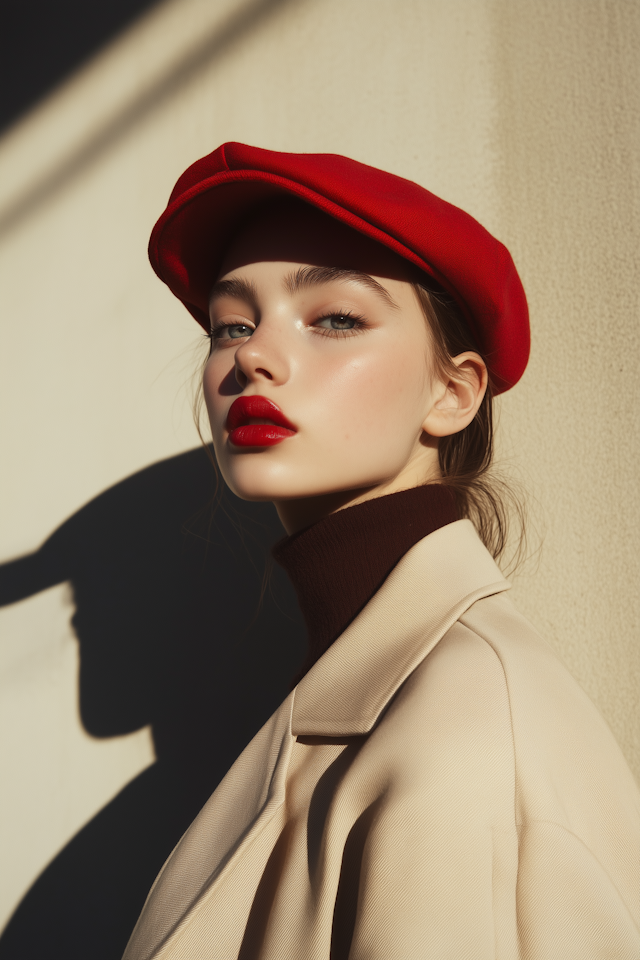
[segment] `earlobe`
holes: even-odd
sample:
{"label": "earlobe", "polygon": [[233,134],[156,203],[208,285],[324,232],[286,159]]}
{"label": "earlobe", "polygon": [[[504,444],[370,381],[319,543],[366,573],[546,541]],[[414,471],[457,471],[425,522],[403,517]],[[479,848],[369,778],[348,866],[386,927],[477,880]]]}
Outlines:
{"label": "earlobe", "polygon": [[423,431],[434,437],[445,437],[461,431],[472,422],[485,395],[488,383],[487,367],[481,357],[476,352],[468,352],[451,359],[459,374],[454,376],[452,372],[443,372],[430,410],[423,423]]}

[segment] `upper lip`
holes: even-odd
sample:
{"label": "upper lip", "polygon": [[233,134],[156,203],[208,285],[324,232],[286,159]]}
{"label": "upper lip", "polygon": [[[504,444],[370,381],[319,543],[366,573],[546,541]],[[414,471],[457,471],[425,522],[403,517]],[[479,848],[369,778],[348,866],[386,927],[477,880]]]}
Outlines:
{"label": "upper lip", "polygon": [[248,424],[252,420],[267,420],[275,425],[295,431],[295,427],[285,416],[278,406],[272,401],[262,396],[243,396],[236,399],[230,407],[227,419],[227,427],[229,431]]}

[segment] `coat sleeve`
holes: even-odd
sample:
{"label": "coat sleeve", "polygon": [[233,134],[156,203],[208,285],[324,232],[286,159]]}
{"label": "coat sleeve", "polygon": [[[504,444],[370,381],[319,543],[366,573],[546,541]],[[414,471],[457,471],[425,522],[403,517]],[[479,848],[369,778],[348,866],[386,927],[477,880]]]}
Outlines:
{"label": "coat sleeve", "polygon": [[[579,960],[636,960],[640,955],[640,931],[615,881],[582,839],[556,823],[535,822],[521,829],[517,905],[518,929],[523,960],[544,960],[555,957]],[[640,862],[640,836],[630,837],[629,856]],[[640,907],[640,885],[637,886],[636,904]]]}
{"label": "coat sleeve", "polygon": [[360,825],[360,844],[347,844],[335,915],[333,960],[559,960],[638,960],[640,941],[629,912],[610,879],[577,838],[554,824],[533,824],[524,831],[516,814],[516,758],[508,688],[501,662],[489,644],[458,623],[405,685],[367,746],[389,773],[383,787]]}

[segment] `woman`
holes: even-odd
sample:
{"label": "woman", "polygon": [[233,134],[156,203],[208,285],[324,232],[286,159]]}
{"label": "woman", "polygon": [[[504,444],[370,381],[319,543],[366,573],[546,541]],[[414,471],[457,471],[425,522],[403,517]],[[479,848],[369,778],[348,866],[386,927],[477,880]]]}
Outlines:
{"label": "woman", "polygon": [[150,253],[155,269],[211,335],[211,352],[202,378],[217,460],[227,485],[242,498],[274,501],[288,536],[275,551],[295,583],[310,633],[310,653],[291,694],[243,753],[177,847],[153,887],[125,954],[126,960],[385,958],[521,958],[525,960],[633,958],[640,956],[640,802],[637,789],[607,726],[563,666],[507,600],[507,584],[468,517],[496,556],[504,544],[503,510],[483,477],[491,455],[491,396],[515,384],[529,356],[526,301],[508,252],[468,215],[404,180],[340,157],[286,155],[228,143],[184,173],[152,235]]}

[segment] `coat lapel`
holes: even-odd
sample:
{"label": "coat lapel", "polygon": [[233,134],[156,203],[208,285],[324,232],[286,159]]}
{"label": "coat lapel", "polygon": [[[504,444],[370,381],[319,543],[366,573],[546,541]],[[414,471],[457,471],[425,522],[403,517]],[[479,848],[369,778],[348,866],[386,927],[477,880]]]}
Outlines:
{"label": "coat lapel", "polygon": [[291,694],[246,748],[233,766],[233,776],[227,775],[178,844],[155,881],[126,949],[123,960],[149,960],[166,943],[205,891],[210,890],[229,866],[264,828],[284,801],[285,778],[293,741],[291,734],[291,717],[293,698]]}
{"label": "coat lapel", "polygon": [[297,686],[293,711],[292,733],[297,736],[352,736],[368,733],[395,692],[459,617],[478,599],[506,590],[509,586],[469,520],[461,520],[443,527],[421,540],[402,558],[379,590],[348,628],[331,646]]}

